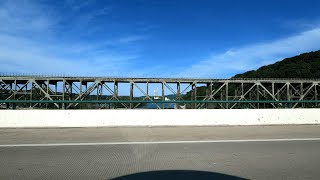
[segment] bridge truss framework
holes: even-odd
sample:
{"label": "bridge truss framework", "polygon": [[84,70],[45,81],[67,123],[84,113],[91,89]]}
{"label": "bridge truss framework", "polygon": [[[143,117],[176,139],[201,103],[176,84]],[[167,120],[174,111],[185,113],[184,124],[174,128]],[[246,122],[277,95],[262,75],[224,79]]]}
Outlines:
{"label": "bridge truss framework", "polygon": [[[116,78],[94,77],[71,77],[49,76],[0,76],[0,103],[10,104],[24,108],[76,109],[89,109],[93,108],[106,109],[117,109],[121,108],[130,109],[139,108],[144,104],[148,103],[153,104],[155,108],[162,109],[167,108],[166,104],[174,104],[176,108],[208,109],[213,108],[225,109],[246,108],[258,109],[261,108],[314,108],[320,106],[319,96],[320,92],[320,79],[198,79],[176,78]],[[150,84],[158,84],[161,88],[161,92],[158,99],[154,98],[149,91]],[[119,96],[119,85],[124,84],[129,85],[128,92],[129,96]],[[173,95],[174,99],[166,100],[165,91]],[[136,97],[133,95],[137,90],[142,96]]]}

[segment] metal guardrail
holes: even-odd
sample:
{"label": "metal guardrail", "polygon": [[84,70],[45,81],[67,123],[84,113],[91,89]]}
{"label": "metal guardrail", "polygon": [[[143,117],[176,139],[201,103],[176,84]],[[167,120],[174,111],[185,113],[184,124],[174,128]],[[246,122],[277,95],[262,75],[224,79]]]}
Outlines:
{"label": "metal guardrail", "polygon": [[202,80],[309,80],[320,81],[320,79],[318,78],[196,78],[178,77],[169,77],[171,78],[165,77],[152,77],[148,78],[130,77],[124,77],[118,76],[114,77],[100,76],[88,76],[72,75],[57,73],[25,73],[5,72],[0,72],[0,77],[30,77],[49,78],[56,78],[54,77],[61,78],[119,78],[138,79],[179,79],[183,80],[187,79]]}
{"label": "metal guardrail", "polygon": [[64,74],[60,74],[56,73],[52,74],[46,73],[17,73],[5,72],[1,72],[0,75],[0,77],[65,77],[69,75]]}
{"label": "metal guardrail", "polygon": [[155,101],[135,100],[81,100],[83,101],[75,100],[0,100],[0,103],[51,103],[102,103],[100,104],[107,103],[182,103],[180,104],[187,103],[189,104],[194,103],[320,103],[320,100],[278,100],[280,101],[272,100],[244,100],[246,101],[240,100],[220,100],[214,101],[196,100],[186,100],[166,101]]}

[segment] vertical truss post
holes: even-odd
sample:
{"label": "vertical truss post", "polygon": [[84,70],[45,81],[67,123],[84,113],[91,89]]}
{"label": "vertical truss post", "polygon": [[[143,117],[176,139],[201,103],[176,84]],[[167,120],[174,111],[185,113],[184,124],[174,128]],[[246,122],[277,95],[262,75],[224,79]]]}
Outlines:
{"label": "vertical truss post", "polygon": [[[79,90],[79,94],[77,95],[82,94],[83,91],[82,90],[83,83],[81,79],[80,79],[79,83],[80,85]],[[82,104],[79,105],[81,110],[83,108],[83,104]]]}
{"label": "vertical truss post", "polygon": [[148,97],[149,95],[149,83],[147,81],[146,86],[146,93]]}
{"label": "vertical truss post", "polygon": [[[303,84],[301,81],[300,86],[300,98],[299,96],[300,100],[303,96]],[[303,102],[301,106],[304,108],[305,104]]]}
{"label": "vertical truss post", "polygon": [[57,93],[57,81],[55,84],[55,96]]}
{"label": "vertical truss post", "polygon": [[[314,88],[314,100],[318,100],[318,96],[317,87],[319,85],[315,85]],[[315,107],[317,107],[318,103],[315,103]]]}
{"label": "vertical truss post", "polygon": [[258,101],[257,104],[257,108],[260,109],[260,102],[259,104],[260,96],[260,87],[259,89],[260,85],[259,83],[256,83],[256,100]]}
{"label": "vertical truss post", "polygon": [[[98,99],[102,99],[103,91],[102,84],[104,84],[104,82],[101,82],[97,84],[97,90],[98,94],[97,92],[97,97]],[[102,104],[98,104],[98,108],[99,106],[101,109]],[[109,106],[109,110],[110,108],[111,104],[107,105]]]}
{"label": "vertical truss post", "polygon": [[[131,80],[130,82],[130,101],[134,100],[133,99],[133,90],[134,86],[133,88],[134,84]],[[133,104],[134,103],[130,102],[130,109],[133,109]]]}
{"label": "vertical truss post", "polygon": [[[224,93],[223,90],[220,92],[220,99],[221,101],[224,100]],[[225,83],[226,84],[226,83]],[[226,85],[225,86],[226,86]],[[224,107],[223,108],[224,108]]]}
{"label": "vertical truss post", "polygon": [[69,90],[70,95],[69,96],[69,100],[73,99],[72,98],[73,88],[73,83],[74,82],[70,81],[69,86],[70,92]]}
{"label": "vertical truss post", "polygon": [[[191,100],[196,100],[196,93],[197,95],[196,84],[194,83],[192,83],[192,91]],[[192,106],[193,109],[197,108],[196,107],[196,103],[193,103]]]}
{"label": "vertical truss post", "polygon": [[[13,95],[13,99],[16,100],[16,96],[17,86],[17,82],[15,79],[14,84],[14,88]],[[13,109],[16,109],[16,105],[17,104],[13,103]]]}
{"label": "vertical truss post", "polygon": [[11,84],[14,82],[10,82],[9,86],[10,88],[10,93],[14,93],[13,89],[13,85]]}
{"label": "vertical truss post", "polygon": [[97,85],[96,90],[96,100],[99,100],[99,94],[100,94],[99,90],[100,84],[101,83],[100,81]]}
{"label": "vertical truss post", "polygon": [[[49,82],[50,84],[49,79],[47,79],[47,84],[46,91],[47,95],[49,95]],[[46,103],[46,109],[48,109],[48,103]],[[50,100],[49,99],[47,96],[46,100]]]}
{"label": "vertical truss post", "polygon": [[212,96],[213,92],[213,82],[211,80],[210,85],[210,90],[209,95],[210,93],[209,99],[212,100],[213,98],[213,94]]}
{"label": "vertical truss post", "polygon": [[[33,86],[33,81],[29,80],[30,83],[31,81],[31,85],[30,94],[31,92],[30,96],[30,100],[34,99],[33,98],[33,88],[34,84]],[[30,103],[29,106],[29,108],[32,108],[32,103]]]}
{"label": "vertical truss post", "polygon": [[[206,83],[206,89],[205,87],[206,91],[205,97],[209,97],[208,99],[210,99],[210,91],[211,87],[211,83]],[[208,103],[205,103],[205,107],[207,110],[208,106]]]}
{"label": "vertical truss post", "polygon": [[[194,93],[195,91],[194,96],[194,100],[197,101],[197,82],[195,82],[194,85]],[[197,105],[195,102],[195,109]]]}
{"label": "vertical truss post", "polygon": [[[84,94],[84,91],[85,93],[88,89],[88,82],[85,82],[85,92],[84,90],[82,94]],[[87,108],[90,106],[86,105]]]}
{"label": "vertical truss post", "polygon": [[18,81],[14,80],[14,87],[13,98],[15,101],[16,98],[17,86],[17,82]]}
{"label": "vertical truss post", "polygon": [[[98,95],[100,99],[104,99],[102,98],[103,96],[103,91],[102,84],[106,83],[104,82],[100,82],[98,85],[99,91],[99,95]],[[109,104],[109,110],[111,108],[111,104]],[[100,104],[99,106],[101,109],[102,104]]]}
{"label": "vertical truss post", "polygon": [[116,81],[114,81],[114,95],[113,93],[114,98],[117,98],[118,96],[118,82]]}
{"label": "vertical truss post", "polygon": [[[66,85],[66,81],[67,80],[63,79],[63,88],[62,93],[63,97],[62,95],[62,100],[65,100],[65,95]],[[65,103],[62,103],[62,109],[65,109]]]}
{"label": "vertical truss post", "polygon": [[27,90],[28,92],[27,87],[29,83],[29,81],[28,81],[26,86],[25,87],[25,91],[24,89],[25,95],[25,100],[27,100]]}
{"label": "vertical truss post", "polygon": [[[100,87],[100,83],[101,83],[100,81],[98,84],[97,82],[96,89],[96,100],[99,100],[99,96],[100,92],[99,93],[100,89],[99,91]],[[99,103],[95,104],[98,106],[96,107],[100,107]]]}
{"label": "vertical truss post", "polygon": [[180,93],[181,90],[180,85],[181,87],[181,83],[179,82],[177,82],[177,95],[176,99],[181,99],[181,91]]}
{"label": "vertical truss post", "polygon": [[286,88],[287,92],[286,90],[287,96],[287,100],[290,100],[290,84],[288,81],[286,84]]}
{"label": "vertical truss post", "polygon": [[[264,88],[263,91],[263,97],[266,97],[266,92]],[[265,110],[266,106],[266,103],[263,103],[263,107]]]}
{"label": "vertical truss post", "polygon": [[[209,96],[208,96],[210,101],[214,100],[213,99],[213,94],[212,96],[213,92],[213,83],[211,80],[210,85],[209,92]],[[215,106],[209,105],[209,108],[213,108]]]}
{"label": "vertical truss post", "polygon": [[272,81],[272,95],[274,98],[275,94],[275,90],[274,81]]}
{"label": "vertical truss post", "polygon": [[[287,100],[289,101],[291,99],[290,94],[290,84],[288,81],[286,84],[286,88]],[[292,107],[291,103],[288,103],[287,107],[289,108]]]}
{"label": "vertical truss post", "polygon": [[47,80],[46,93],[49,94],[49,88],[50,80],[48,78]]}
{"label": "vertical truss post", "polygon": [[[273,80],[272,83],[272,96],[275,100],[276,97],[275,96],[275,84]],[[275,107],[277,106],[273,105],[274,108],[277,108]]]}
{"label": "vertical truss post", "polygon": [[[229,87],[228,89],[229,85],[229,82],[227,82],[226,85],[226,91],[225,95],[226,97],[225,98],[227,102],[229,98],[228,95]],[[229,107],[229,103],[226,103],[226,109],[230,108]]]}
{"label": "vertical truss post", "polygon": [[[164,92],[164,83],[166,82],[162,82],[162,101],[166,100],[165,99]],[[162,104],[162,109],[166,108],[165,107],[165,105],[163,102]]]}
{"label": "vertical truss post", "polygon": [[80,81],[80,85],[79,90],[80,90],[79,94],[82,94],[82,88],[83,84],[81,79]]}
{"label": "vertical truss post", "polygon": [[244,93],[244,83],[242,81],[241,86],[241,99],[243,97]]}
{"label": "vertical truss post", "polygon": [[[181,96],[181,85],[180,81],[178,82],[177,83],[177,87],[176,100],[181,100],[182,99]],[[178,103],[175,104],[176,109],[180,109],[180,104]]]}

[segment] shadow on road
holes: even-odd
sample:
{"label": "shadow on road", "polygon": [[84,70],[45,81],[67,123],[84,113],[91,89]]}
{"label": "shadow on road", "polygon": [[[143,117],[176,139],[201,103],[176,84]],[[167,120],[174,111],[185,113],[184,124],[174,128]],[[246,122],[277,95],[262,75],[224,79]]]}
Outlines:
{"label": "shadow on road", "polygon": [[244,180],[244,178],[234,176],[230,175],[212,172],[199,171],[185,170],[165,170],[161,171],[154,171],[137,173],[123,176],[112,179],[115,180],[151,180],[149,179],[156,180],[164,179],[187,180],[193,180],[197,179],[198,180],[210,180],[214,179],[231,180]]}

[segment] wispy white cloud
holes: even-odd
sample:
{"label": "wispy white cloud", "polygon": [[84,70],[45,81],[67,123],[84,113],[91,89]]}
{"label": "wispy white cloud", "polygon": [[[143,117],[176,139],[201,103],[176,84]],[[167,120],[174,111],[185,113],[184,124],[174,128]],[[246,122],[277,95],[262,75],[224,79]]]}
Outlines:
{"label": "wispy white cloud", "polygon": [[[114,56],[107,53],[99,53],[91,56],[77,57],[73,57],[73,54],[69,54],[67,46],[53,46],[53,47],[39,43],[39,44],[18,38],[11,37],[7,38],[0,36],[0,43],[5,44],[5,39],[10,39],[11,43],[4,46],[0,46],[0,57],[1,71],[20,72],[31,72],[62,73],[73,74],[82,75],[80,74],[90,75],[107,73],[114,74],[118,74],[117,72],[124,68],[128,65],[128,59],[135,58],[135,57],[124,56],[116,55]],[[64,55],[63,56],[52,53],[54,48],[54,51]]]}
{"label": "wispy white cloud", "polygon": [[231,49],[225,52],[214,54],[207,58],[190,66],[185,68],[180,74],[174,76],[191,77],[199,77],[222,78],[227,78],[239,73],[254,69],[264,65],[273,63],[289,56],[293,56],[302,53],[310,51],[319,50],[320,48],[320,28],[313,28],[313,29],[305,31],[290,37],[284,38],[270,42],[267,42],[258,44],[254,44],[243,47]]}
{"label": "wispy white cloud", "polygon": [[126,36],[119,38],[119,43],[125,43],[123,44],[131,43],[139,41],[144,40],[148,37],[140,35],[139,35],[128,35],[130,36]]}
{"label": "wispy white cloud", "polygon": [[[60,13],[52,11],[53,8],[47,8],[45,4],[40,4],[36,1],[30,1],[23,3],[19,1],[8,0],[0,2],[0,20],[1,24],[0,29],[0,72],[16,72],[39,73],[57,73],[77,75],[91,75],[122,76],[133,75],[138,72],[131,70],[134,59],[138,58],[139,54],[133,43],[137,43],[145,37],[133,34],[132,36],[122,35],[116,36],[111,39],[89,40],[74,40],[64,39],[59,37],[59,32],[55,32],[65,17],[61,15],[55,16]],[[91,28],[86,26],[88,22],[76,16],[71,16],[71,21],[79,23],[79,32],[76,28],[72,33],[80,33],[84,27]],[[89,21],[108,12],[107,8],[96,9],[96,13],[87,15]],[[85,3],[78,6],[79,9],[89,5]],[[100,27],[99,23],[94,27]]]}
{"label": "wispy white cloud", "polygon": [[[0,20],[1,24],[0,28],[0,32],[5,33],[12,33],[10,34],[19,33],[40,32],[49,28],[55,21],[50,17],[50,10],[46,9],[46,6],[25,1],[21,1],[15,2],[10,0],[5,0],[0,3]],[[43,16],[44,11],[46,15]]]}

